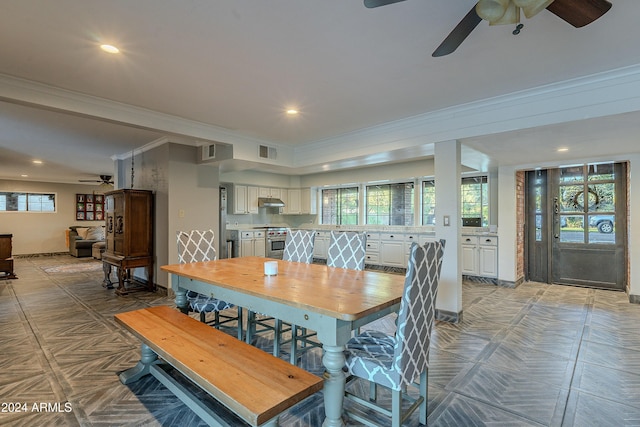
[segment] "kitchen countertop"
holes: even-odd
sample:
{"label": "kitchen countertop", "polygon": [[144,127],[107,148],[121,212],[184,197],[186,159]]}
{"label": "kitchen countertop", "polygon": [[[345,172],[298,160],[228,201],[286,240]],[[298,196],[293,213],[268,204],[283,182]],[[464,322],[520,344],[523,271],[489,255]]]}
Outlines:
{"label": "kitchen countertop", "polygon": [[[340,226],[320,224],[304,224],[294,228],[301,229],[324,231],[329,231],[333,230],[350,231],[385,232],[408,233],[418,233],[422,234],[435,235],[435,227],[431,226],[417,227],[413,226],[382,226],[360,225],[344,225]],[[498,233],[489,231],[487,227],[462,227],[461,235],[466,236],[472,235],[475,236],[482,236],[497,237]],[[248,225],[227,226],[227,230],[252,231],[258,230],[261,227],[266,227],[267,225],[248,224]],[[285,224],[269,224],[268,227],[289,227]]]}

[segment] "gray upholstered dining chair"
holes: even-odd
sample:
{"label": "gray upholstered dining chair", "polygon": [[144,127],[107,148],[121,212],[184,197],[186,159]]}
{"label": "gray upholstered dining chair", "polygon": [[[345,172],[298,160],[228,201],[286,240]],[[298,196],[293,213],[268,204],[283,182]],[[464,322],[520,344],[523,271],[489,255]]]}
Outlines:
{"label": "gray upholstered dining chair", "polygon": [[[298,332],[297,326],[282,322],[282,320],[267,316],[260,315],[253,312],[249,311],[247,318],[247,341],[249,344],[255,335],[265,331],[273,331],[274,335],[273,350],[273,355],[279,358],[282,345],[290,341],[282,342],[282,337],[285,332],[292,331],[292,336]],[[310,264],[313,260],[313,254],[315,235],[315,231],[311,230],[294,230],[288,229],[285,241],[285,245],[283,255],[283,260]],[[290,359],[294,364],[295,352],[292,346]],[[306,329],[302,328],[303,334],[306,334]]]}
{"label": "gray upholstered dining chair", "polygon": [[313,255],[315,236],[315,231],[311,230],[288,230],[286,238],[283,256],[283,260],[289,261],[300,262],[309,264],[313,262]]}
{"label": "gray upholstered dining chair", "polygon": [[[237,315],[231,315],[223,314],[222,311],[234,308],[234,305],[218,299],[197,293],[193,291],[187,291],[188,311],[199,313],[200,319],[203,323],[208,323],[218,329],[222,326],[233,322],[237,322],[237,333],[238,339],[242,340],[243,336],[243,331],[242,308],[237,306]],[[180,264],[187,263],[215,260],[217,257],[214,242],[215,234],[213,230],[207,230],[203,231],[193,230],[188,232],[181,231],[177,231],[178,258]],[[214,320],[211,322],[207,322],[206,317],[207,313],[214,313]]]}
{"label": "gray upholstered dining chair", "polygon": [[336,267],[363,271],[365,264],[366,240],[366,232],[334,231],[330,232],[330,240],[327,255],[327,265],[331,267]]}
{"label": "gray upholstered dining chair", "polygon": [[[414,242],[411,247],[403,294],[397,321],[397,329],[394,337],[375,331],[366,331],[349,340],[346,346],[346,365],[349,375],[349,382],[356,377],[367,380],[371,383],[370,397],[365,399],[345,390],[345,397],[383,414],[391,418],[391,426],[398,427],[415,409],[420,408],[420,423],[426,426],[427,410],[427,379],[430,343],[435,316],[435,306],[445,242],[441,241],[427,242],[423,247]],[[377,391],[376,384],[390,389],[392,398],[391,409],[384,408],[376,404]],[[416,377],[419,377],[419,397],[415,399],[406,393],[407,386],[415,386]],[[349,416],[366,424],[368,421],[360,414],[350,411]],[[401,413],[403,398],[413,403],[407,410]]]}
{"label": "gray upholstered dining chair", "polygon": [[[331,230],[330,239],[327,254],[327,266],[341,268],[363,271],[365,264],[366,240],[366,232],[342,231]],[[312,348],[321,346],[317,341],[310,339],[317,334],[314,332],[309,332],[303,329],[298,335],[298,328],[293,324],[292,331],[290,360],[292,364],[296,364],[300,354]]]}

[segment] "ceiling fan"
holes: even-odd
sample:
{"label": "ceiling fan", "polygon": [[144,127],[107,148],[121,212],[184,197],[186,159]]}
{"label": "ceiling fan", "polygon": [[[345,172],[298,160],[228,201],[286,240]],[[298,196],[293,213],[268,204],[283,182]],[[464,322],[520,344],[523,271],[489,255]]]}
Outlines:
{"label": "ceiling fan", "polygon": [[[612,4],[606,0],[479,0],[475,5],[444,40],[431,56],[437,57],[447,55],[455,51],[458,47],[483,19],[488,21],[490,25],[517,24],[512,34],[518,34],[523,26],[520,22],[520,10],[528,19],[534,16],[545,8],[576,28],[584,26],[594,21],[603,15],[611,8]],[[364,4],[368,9],[400,2],[405,0],[364,0]]]}
{"label": "ceiling fan", "polygon": [[100,180],[79,180],[79,182],[93,182],[102,184],[111,185],[115,182],[112,181],[112,176],[110,175],[99,175]]}

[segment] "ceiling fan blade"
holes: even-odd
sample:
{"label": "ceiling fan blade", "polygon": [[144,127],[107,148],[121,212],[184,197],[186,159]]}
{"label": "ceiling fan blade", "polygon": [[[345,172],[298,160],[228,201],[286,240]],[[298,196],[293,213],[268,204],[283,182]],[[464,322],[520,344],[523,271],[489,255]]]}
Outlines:
{"label": "ceiling fan blade", "polygon": [[579,28],[589,24],[602,16],[611,8],[612,4],[606,0],[556,0],[546,7],[548,10],[575,27]]}
{"label": "ceiling fan blade", "polygon": [[374,8],[391,4],[404,1],[405,0],[364,0],[364,3],[365,7],[370,8]]}
{"label": "ceiling fan blade", "polygon": [[455,51],[466,38],[476,27],[482,20],[478,15],[474,6],[437,48],[432,55],[434,57],[438,57],[447,55]]}

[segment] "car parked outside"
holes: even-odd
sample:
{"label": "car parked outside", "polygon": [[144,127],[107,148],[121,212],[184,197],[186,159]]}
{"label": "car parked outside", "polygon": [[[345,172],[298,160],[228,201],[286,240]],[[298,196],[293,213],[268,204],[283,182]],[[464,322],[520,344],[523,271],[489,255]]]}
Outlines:
{"label": "car parked outside", "polygon": [[591,215],[589,221],[590,227],[596,227],[599,232],[608,234],[614,232],[614,227],[615,215]]}

